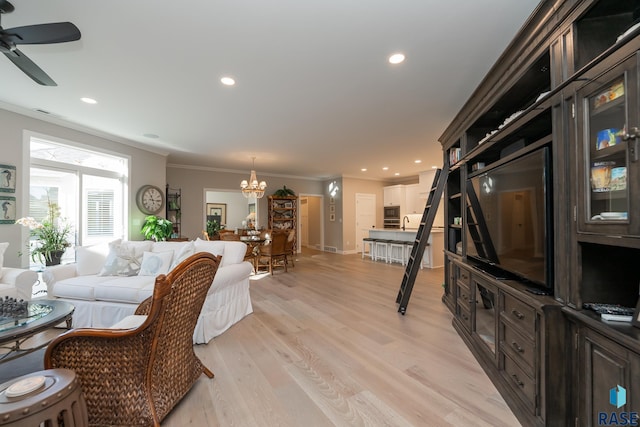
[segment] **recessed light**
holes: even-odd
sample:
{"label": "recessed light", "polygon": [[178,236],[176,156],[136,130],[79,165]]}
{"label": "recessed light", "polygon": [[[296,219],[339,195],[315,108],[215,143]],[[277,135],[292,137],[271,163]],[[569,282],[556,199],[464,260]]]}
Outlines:
{"label": "recessed light", "polygon": [[232,78],[227,76],[220,78],[221,83],[227,86],[231,86],[235,85],[235,80]]}
{"label": "recessed light", "polygon": [[82,97],[81,100],[82,101],[88,104],[97,104],[97,101],[95,99],[87,97]]}
{"label": "recessed light", "polygon": [[434,169],[438,169],[438,166],[434,165],[430,168]]}
{"label": "recessed light", "polygon": [[392,54],[388,59],[389,63],[394,64],[398,64],[402,63],[405,59],[405,55],[401,53],[394,53],[396,54]]}
{"label": "recessed light", "polygon": [[386,166],[382,168],[385,172],[386,171],[390,168],[388,167],[386,167]]}
{"label": "recessed light", "polygon": [[366,172],[367,170],[367,168],[361,168],[362,173],[363,172]]}
{"label": "recessed light", "polygon": [[419,164],[422,162],[421,160],[417,159],[418,160],[414,160],[414,163]]}
{"label": "recessed light", "polygon": [[398,172],[397,172],[393,175],[398,176],[401,174]]}

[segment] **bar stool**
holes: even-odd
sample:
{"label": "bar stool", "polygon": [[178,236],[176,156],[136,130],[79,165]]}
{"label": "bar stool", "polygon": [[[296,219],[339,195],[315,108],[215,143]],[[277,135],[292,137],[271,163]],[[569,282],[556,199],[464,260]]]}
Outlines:
{"label": "bar stool", "polygon": [[[377,239],[369,237],[365,237],[367,238],[363,238],[362,245],[362,259],[364,259],[365,255],[369,256],[371,260],[374,260],[375,244],[375,243]],[[368,253],[365,252],[366,246],[366,245],[370,245],[368,246],[369,250]]]}
{"label": "bar stool", "polygon": [[38,426],[43,424],[49,427],[81,427],[88,426],[88,415],[85,401],[78,381],[75,372],[67,369],[51,369],[27,374],[4,383],[0,385],[0,426]]}
{"label": "bar stool", "polygon": [[375,242],[374,261],[381,260],[388,262],[388,246],[389,240],[385,239],[376,239]]}
{"label": "bar stool", "polygon": [[394,262],[398,262],[405,266],[405,241],[391,240],[389,243],[389,247],[388,262],[390,263]]}

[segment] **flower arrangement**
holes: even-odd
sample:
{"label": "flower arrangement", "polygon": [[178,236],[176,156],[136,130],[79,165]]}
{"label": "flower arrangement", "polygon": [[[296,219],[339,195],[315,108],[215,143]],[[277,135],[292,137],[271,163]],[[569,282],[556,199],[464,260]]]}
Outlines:
{"label": "flower arrangement", "polygon": [[30,229],[30,236],[36,238],[36,242],[35,247],[31,248],[31,259],[35,262],[43,262],[47,265],[51,265],[59,263],[60,258],[66,249],[71,246],[69,239],[72,233],[72,227],[66,220],[60,217],[60,210],[57,204],[49,201],[47,217],[40,222],[36,221],[33,217],[23,217],[14,222]]}

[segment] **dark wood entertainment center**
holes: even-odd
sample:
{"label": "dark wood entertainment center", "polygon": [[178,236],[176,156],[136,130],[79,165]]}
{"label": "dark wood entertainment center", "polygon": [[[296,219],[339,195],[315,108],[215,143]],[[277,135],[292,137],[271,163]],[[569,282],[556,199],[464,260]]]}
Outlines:
{"label": "dark wood entertainment center", "polygon": [[[455,316],[452,323],[523,425],[540,426],[598,426],[601,414],[640,412],[640,329],[627,322],[606,321],[583,304],[604,303],[636,308],[640,291],[640,24],[640,0],[543,0],[440,138],[450,170],[445,191],[445,291],[442,299]],[[475,201],[470,179],[543,147],[549,147],[552,207],[545,212],[548,222],[545,239],[554,241],[546,256],[553,273],[547,296],[530,291],[546,289],[529,284],[525,277],[502,278],[499,269],[467,254],[469,245],[474,245],[474,252],[502,253],[509,248],[508,231],[490,239],[487,230],[506,220],[500,210],[483,213]],[[610,403],[610,389],[620,386],[626,390],[626,403],[619,408]],[[520,216],[535,209],[529,205],[520,208]],[[539,253],[540,242],[531,242],[532,251]],[[518,239],[531,239],[531,233],[522,232]],[[498,185],[485,191],[501,191]]]}

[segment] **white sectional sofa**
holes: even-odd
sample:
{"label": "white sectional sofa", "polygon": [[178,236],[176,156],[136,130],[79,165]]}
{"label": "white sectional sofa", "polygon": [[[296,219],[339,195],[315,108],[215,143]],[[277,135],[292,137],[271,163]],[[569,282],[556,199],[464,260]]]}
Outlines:
{"label": "white sectional sofa", "polygon": [[[191,254],[203,251],[222,256],[221,263],[213,281],[196,326],[193,339],[194,343],[207,343],[253,311],[249,291],[249,278],[252,268],[251,263],[243,261],[246,251],[246,244],[234,241],[209,241],[198,239],[190,242],[113,242],[108,245],[99,245],[92,247],[80,247],[76,249],[76,263],[46,268],[42,276],[47,285],[49,298],[56,298],[72,303],[75,307],[73,318],[73,327],[90,327],[99,328],[110,327],[127,316],[133,314],[138,304],[152,295],[157,270],[148,271],[152,257],[156,261],[161,258],[166,262],[171,258],[169,270]],[[144,257],[139,275],[114,275],[114,249],[123,244],[138,258],[138,265]]]}

